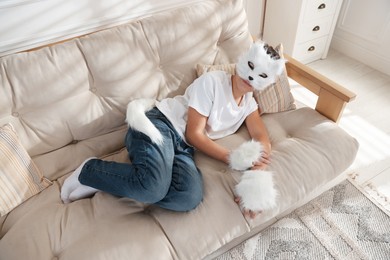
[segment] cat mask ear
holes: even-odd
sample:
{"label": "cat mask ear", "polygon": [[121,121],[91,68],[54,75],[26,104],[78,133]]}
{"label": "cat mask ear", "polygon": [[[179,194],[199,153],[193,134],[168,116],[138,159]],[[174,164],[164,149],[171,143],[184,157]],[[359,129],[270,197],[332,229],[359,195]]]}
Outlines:
{"label": "cat mask ear", "polygon": [[279,75],[283,72],[284,66],[286,61],[280,57],[281,53],[271,47],[263,42],[257,41],[252,44],[249,50],[240,57],[236,67],[237,74],[244,80],[257,90],[263,90],[269,85],[275,82],[278,75]]}

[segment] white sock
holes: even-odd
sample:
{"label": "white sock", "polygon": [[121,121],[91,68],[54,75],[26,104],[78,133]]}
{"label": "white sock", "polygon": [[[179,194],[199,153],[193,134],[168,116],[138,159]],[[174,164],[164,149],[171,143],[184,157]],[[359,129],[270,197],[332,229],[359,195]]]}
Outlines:
{"label": "white sock", "polygon": [[92,159],[95,159],[95,157],[92,157],[87,159],[69,176],[64,182],[61,189],[61,199],[64,203],[68,203],[73,201],[76,200],[87,197],[97,192],[98,190],[88,186],[81,184],[78,179],[82,169],[86,162]]}
{"label": "white sock", "polygon": [[97,192],[98,190],[94,188],[84,185],[80,184],[80,186],[75,189],[69,196],[69,200],[72,201],[73,201],[89,197]]}

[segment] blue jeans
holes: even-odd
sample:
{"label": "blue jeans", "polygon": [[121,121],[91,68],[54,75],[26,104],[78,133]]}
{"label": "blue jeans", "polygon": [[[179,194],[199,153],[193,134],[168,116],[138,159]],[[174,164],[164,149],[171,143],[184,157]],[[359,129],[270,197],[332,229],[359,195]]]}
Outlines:
{"label": "blue jeans", "polygon": [[159,146],[151,142],[150,138],[144,134],[135,130],[129,129],[125,138],[125,142],[131,164],[105,161],[98,159],[89,160],[83,167],[78,180],[83,184],[118,196],[131,198],[140,202],[159,205],[160,207],[176,211],[187,211],[193,209],[201,202],[203,195],[203,183],[201,173],[196,166],[193,159],[194,148],[187,145],[167,118],[156,108],[154,108],[145,114],[160,131],[164,138],[164,144]]}

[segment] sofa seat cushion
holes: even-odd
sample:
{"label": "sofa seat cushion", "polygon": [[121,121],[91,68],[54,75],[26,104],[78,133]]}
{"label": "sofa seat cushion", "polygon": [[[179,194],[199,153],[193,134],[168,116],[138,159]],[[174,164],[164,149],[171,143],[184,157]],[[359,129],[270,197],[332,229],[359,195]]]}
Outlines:
{"label": "sofa seat cushion", "polygon": [[[1,219],[0,250],[5,259],[48,259],[129,259],[201,259],[232,242],[237,243],[245,239],[251,231],[260,229],[274,221],[276,216],[290,208],[326,183],[335,178],[348,167],[355,157],[358,146],[356,140],[332,122],[310,108],[301,108],[293,111],[263,115],[273,145],[271,169],[274,173],[274,179],[280,194],[277,208],[269,212],[265,212],[254,220],[244,218],[239,208],[233,200],[233,191],[241,173],[229,169],[226,165],[199,152],[195,154],[196,163],[204,175],[204,198],[201,204],[193,211],[182,213],[168,211],[152,205],[145,205],[126,198],[120,198],[101,192],[90,198],[67,204],[61,202],[59,194],[64,177],[39,194],[33,197]],[[246,127],[241,127],[236,134],[217,141],[232,149],[249,139]],[[129,162],[126,150],[122,149],[104,159]],[[18,245],[24,245],[20,250],[14,250]]]}
{"label": "sofa seat cushion", "polygon": [[[277,203],[278,207],[271,211],[262,213],[261,217],[251,220],[247,220],[249,225],[253,228],[265,223],[274,217],[292,209],[299,202],[310,199],[310,195],[324,190],[325,185],[340,176],[351,164],[355,158],[359,145],[356,139],[340,128],[337,124],[323,116],[316,111],[308,107],[279,113],[267,114],[262,116],[269,133],[272,145],[271,163],[267,170],[273,171],[275,184],[279,194]],[[229,169],[224,165],[202,154],[198,154],[198,166],[208,171],[212,167],[219,167],[219,172],[225,172],[234,179],[234,184],[240,180],[241,172]],[[244,126],[234,135],[217,141],[221,144],[232,149],[249,140],[249,134]],[[235,190],[233,185],[230,190]]]}
{"label": "sofa seat cushion", "polygon": [[324,185],[345,171],[351,164],[356,156],[359,144],[355,138],[351,136],[332,121],[326,118],[311,108],[305,107],[300,109],[263,117],[268,128],[273,148],[270,170],[273,171],[277,188],[280,192],[279,205],[279,210],[285,210],[296,202],[301,200],[315,189]]}

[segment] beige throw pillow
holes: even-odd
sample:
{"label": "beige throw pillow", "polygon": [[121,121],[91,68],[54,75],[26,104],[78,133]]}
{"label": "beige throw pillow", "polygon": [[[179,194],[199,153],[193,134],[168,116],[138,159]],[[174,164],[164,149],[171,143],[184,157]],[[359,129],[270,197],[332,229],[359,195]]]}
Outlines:
{"label": "beige throw pillow", "polygon": [[[259,106],[261,113],[273,113],[291,110],[296,108],[295,101],[292,95],[288,78],[286,70],[284,70],[282,74],[278,76],[276,82],[270,85],[265,89],[261,92],[256,90],[254,91],[253,95]],[[233,76],[235,73],[235,64],[219,64],[215,65],[197,64],[196,67],[198,77],[204,73],[211,71],[220,70],[225,71]],[[274,49],[277,49],[281,57],[283,58],[282,54],[283,50],[281,45],[279,45]]]}
{"label": "beige throw pillow", "polygon": [[43,176],[28,154],[27,152],[21,144],[14,130],[11,125],[8,124],[0,128],[0,215],[2,216],[6,214],[29,198],[38,193],[50,185],[52,183]]}
{"label": "beige throw pillow", "polygon": [[198,77],[207,72],[214,71],[224,71],[232,75],[233,75],[236,73],[235,69],[236,65],[234,64],[222,64],[210,65],[202,64],[198,64],[196,65],[197,75]]}

